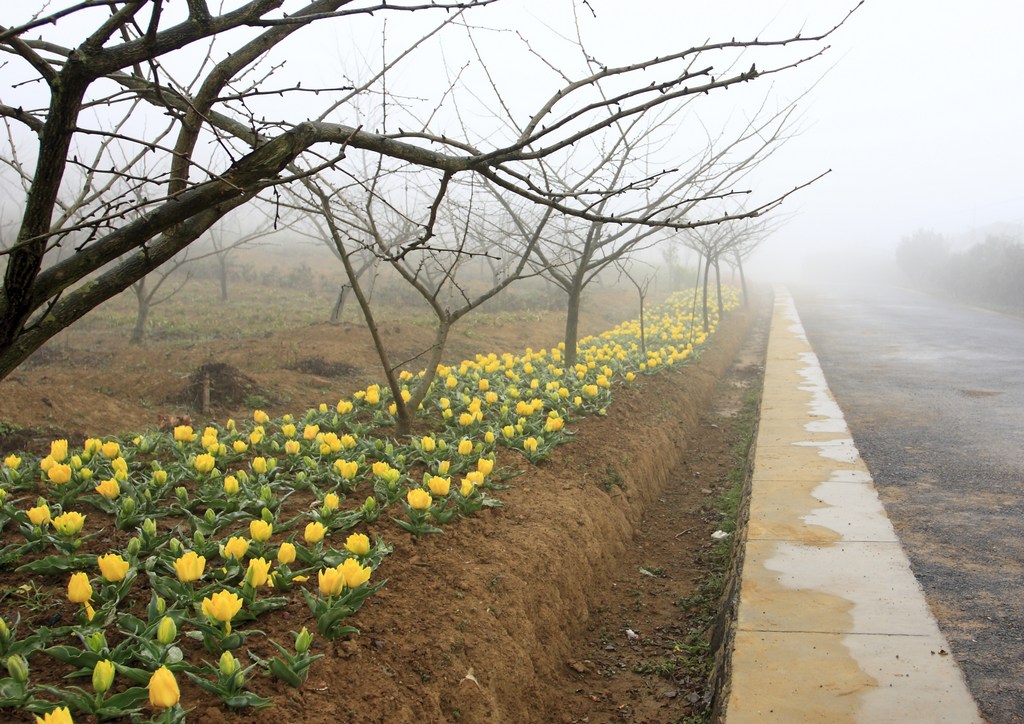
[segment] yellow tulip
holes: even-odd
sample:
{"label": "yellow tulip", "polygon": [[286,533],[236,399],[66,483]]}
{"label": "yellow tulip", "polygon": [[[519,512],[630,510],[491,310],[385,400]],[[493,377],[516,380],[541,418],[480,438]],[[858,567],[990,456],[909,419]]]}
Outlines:
{"label": "yellow tulip", "polygon": [[372,572],[372,568],[361,566],[355,559],[349,558],[344,561],[339,567],[344,578],[345,584],[350,588],[354,588],[368,581]]}
{"label": "yellow tulip", "polygon": [[464,456],[472,453],[473,449],[473,445],[472,441],[467,438],[462,438],[459,443],[457,450],[459,454]]}
{"label": "yellow tulip", "polygon": [[106,693],[111,688],[115,672],[115,667],[112,661],[108,659],[99,661],[95,664],[92,675],[92,682],[94,690],[99,694]]}
{"label": "yellow tulip", "polygon": [[323,569],[318,573],[318,581],[321,594],[330,598],[339,595],[343,590],[345,583],[345,577],[340,566],[336,567]]}
{"label": "yellow tulip", "polygon": [[109,442],[103,443],[100,450],[102,455],[109,460],[119,456],[120,452],[120,447],[118,443],[110,440]]}
{"label": "yellow tulip", "polygon": [[214,469],[216,462],[214,457],[208,453],[202,453],[204,454],[197,455],[194,462],[195,469],[202,474],[208,474]]}
{"label": "yellow tulip", "polygon": [[42,717],[36,716],[36,724],[73,724],[73,720],[70,712],[67,707],[58,707],[51,712],[45,713]]}
{"label": "yellow tulip", "polygon": [[432,503],[431,494],[421,488],[414,488],[407,493],[407,501],[410,507],[415,510],[424,511],[429,509]]}
{"label": "yellow tulip", "polygon": [[168,709],[177,705],[180,699],[180,691],[173,673],[165,666],[161,666],[152,675],[148,685],[149,701],[152,706],[159,709]]}
{"label": "yellow tulip", "polygon": [[229,559],[232,558],[239,560],[244,557],[249,547],[249,543],[246,539],[239,536],[234,536],[222,545],[222,556]]}
{"label": "yellow tulip", "polygon": [[86,516],[74,511],[69,511],[53,519],[52,523],[55,529],[62,535],[70,537],[80,532],[84,524]]}
{"label": "yellow tulip", "polygon": [[347,434],[341,437],[340,441],[344,449],[351,449],[355,447],[357,443],[354,436]]}
{"label": "yellow tulip", "polygon": [[489,475],[493,469],[494,463],[493,459],[485,458],[479,458],[477,465],[477,470],[485,476]]}
{"label": "yellow tulip", "polygon": [[305,425],[303,432],[303,439],[307,440],[314,440],[319,433],[320,429],[318,425]]}
{"label": "yellow tulip", "polygon": [[120,493],[120,486],[116,479],[112,478],[103,481],[98,485],[94,489],[100,496],[108,500],[112,500],[118,497]]}
{"label": "yellow tulip", "polygon": [[236,495],[239,491],[239,483],[238,478],[232,475],[224,476],[223,485],[224,490],[227,495]]}
{"label": "yellow tulip", "polygon": [[261,519],[255,519],[250,522],[250,536],[254,541],[261,542],[266,542],[271,536],[273,532],[273,524]]}
{"label": "yellow tulip", "polygon": [[433,452],[436,448],[436,444],[434,438],[430,436],[426,436],[421,439],[421,446],[424,452],[428,453]]}
{"label": "yellow tulip", "polygon": [[241,454],[247,452],[248,446],[243,440],[237,440],[232,443],[232,447],[235,452]]}
{"label": "yellow tulip", "polygon": [[[319,438],[322,442],[321,449],[322,454],[327,454],[327,452],[336,453],[341,451],[343,447],[341,440],[336,433],[330,432],[319,436]],[[326,445],[327,451],[325,453],[323,449]]]}
{"label": "yellow tulip", "polygon": [[281,431],[285,438],[292,439],[296,434],[296,426],[290,423],[282,426]]}
{"label": "yellow tulip", "polygon": [[93,594],[93,590],[89,581],[87,574],[83,572],[75,572],[69,579],[67,596],[69,601],[73,603],[88,603],[91,599]]}
{"label": "yellow tulip", "polygon": [[450,478],[437,476],[433,476],[428,479],[427,484],[430,491],[434,496],[442,497],[447,495],[450,489]]}
{"label": "yellow tulip", "polygon": [[340,400],[337,405],[336,408],[337,413],[342,415],[347,414],[352,411],[353,405],[350,401],[344,400]]}
{"label": "yellow tulip", "polygon": [[113,553],[108,553],[97,558],[97,563],[104,580],[112,583],[124,580],[130,567],[129,562],[124,560],[120,555]]}
{"label": "yellow tulip", "polygon": [[250,559],[244,580],[255,589],[266,584],[269,577],[270,562],[262,558]]}
{"label": "yellow tulip", "polygon": [[371,406],[375,406],[379,404],[380,401],[379,386],[375,385],[371,385],[367,390],[363,398],[365,403]]}
{"label": "yellow tulip", "polygon": [[502,434],[506,439],[510,439],[514,437],[516,432],[515,428],[511,425],[507,425],[502,428]]}
{"label": "yellow tulip", "polygon": [[265,430],[260,426],[258,426],[252,430],[249,436],[249,440],[252,445],[257,445],[262,442],[265,436]]}
{"label": "yellow tulip", "polygon": [[536,452],[538,445],[538,441],[533,437],[529,437],[523,441],[523,446],[524,450],[531,453]]}
{"label": "yellow tulip", "polygon": [[4,458],[4,463],[8,468],[12,470],[16,470],[20,467],[21,463],[21,458],[14,454],[11,454]]}
{"label": "yellow tulip", "polygon": [[287,440],[284,445],[284,449],[285,453],[291,456],[295,456],[299,454],[301,450],[301,444],[296,440]]}
{"label": "yellow tulip", "polygon": [[67,459],[68,455],[68,441],[65,439],[51,441],[50,457],[56,462],[60,463]]}
{"label": "yellow tulip", "polygon": [[264,425],[269,422],[270,418],[264,411],[258,409],[253,412],[253,420],[259,425]]}
{"label": "yellow tulip", "polygon": [[154,471],[153,476],[153,480],[155,484],[161,485],[165,484],[167,480],[168,475],[167,471],[161,469]]}
{"label": "yellow tulip", "polygon": [[173,565],[179,580],[185,583],[196,581],[202,577],[204,572],[206,561],[205,556],[200,556],[194,551],[188,551],[176,560]]}
{"label": "yellow tulip", "polygon": [[188,425],[181,425],[173,428],[173,437],[174,441],[183,443],[187,442],[191,442],[195,440],[197,436],[194,432],[192,427]]}
{"label": "yellow tulip", "polygon": [[230,622],[241,608],[244,601],[234,593],[226,590],[222,590],[204,599],[201,604],[201,612],[212,621],[216,620],[226,625],[226,633],[230,633],[231,627]]}
{"label": "yellow tulip", "polygon": [[277,556],[278,562],[283,565],[287,565],[293,562],[296,558],[296,549],[293,543],[285,542],[280,545]]}
{"label": "yellow tulip", "polygon": [[72,470],[70,465],[58,463],[47,469],[47,476],[51,482],[60,485],[66,484],[70,481],[72,474]]}
{"label": "yellow tulip", "polygon": [[161,645],[168,646],[173,643],[177,636],[177,626],[173,618],[169,616],[165,616],[160,620],[156,634],[156,639]]}
{"label": "yellow tulip", "polygon": [[441,461],[438,465],[438,471],[440,475],[446,475],[450,468],[451,463],[447,460]]}
{"label": "yellow tulip", "polygon": [[255,457],[251,462],[251,466],[253,471],[257,474],[265,474],[268,468],[266,459],[263,457]]}
{"label": "yellow tulip", "polygon": [[495,443],[495,436],[493,431],[489,430],[484,434],[484,439],[485,443],[489,445]]}
{"label": "yellow tulip", "polygon": [[357,556],[366,556],[370,550],[370,542],[368,537],[364,534],[359,533],[355,533],[348,536],[344,546],[347,550]]}
{"label": "yellow tulip", "polygon": [[304,532],[304,539],[307,544],[314,544],[322,541],[326,533],[326,529],[323,524],[314,521],[306,525]]}
{"label": "yellow tulip", "polygon": [[39,505],[28,510],[27,515],[30,521],[34,526],[39,527],[45,526],[51,522],[51,516],[50,511],[47,505]]}
{"label": "yellow tulip", "polygon": [[467,477],[463,477],[460,488],[460,495],[465,498],[470,496],[474,492],[476,485],[475,487],[474,482]]}
{"label": "yellow tulip", "polygon": [[336,511],[340,504],[340,500],[338,495],[334,493],[329,493],[324,496],[323,503],[324,508],[329,511]]}
{"label": "yellow tulip", "polygon": [[354,478],[358,472],[359,464],[354,461],[339,460],[335,460],[334,467],[335,472],[345,480],[350,480]]}

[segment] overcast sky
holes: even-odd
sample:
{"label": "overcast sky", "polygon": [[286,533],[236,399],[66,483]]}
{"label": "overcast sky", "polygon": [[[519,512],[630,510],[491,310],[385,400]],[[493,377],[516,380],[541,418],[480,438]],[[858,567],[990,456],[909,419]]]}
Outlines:
{"label": "overcast sky", "polygon": [[[922,227],[955,236],[995,223],[1024,224],[1024,117],[1020,96],[1024,81],[1024,3],[1001,0],[867,0],[832,38],[830,51],[813,66],[753,84],[761,96],[770,89],[780,105],[818,83],[800,105],[802,130],[749,183],[768,199],[831,168],[831,174],[787,201],[782,210],[792,219],[766,246],[762,257],[792,262],[812,250],[851,249],[890,249],[903,237]],[[588,0],[596,18],[583,13],[582,27],[589,49],[605,63],[630,62],[713,40],[783,37],[820,32],[838,22],[857,2],[848,0]],[[288,61],[304,77],[320,70],[325,85],[341,83],[337,73],[355,57],[380,59],[380,34],[350,29],[335,22],[298,35]],[[501,30],[533,24],[534,29],[550,26],[549,38],[568,29],[570,0],[505,0],[471,14],[471,22],[496,29],[479,36],[500,46]],[[517,82],[532,107],[552,91],[524,71]],[[442,16],[415,12],[411,30],[417,34]],[[400,72],[437,74],[436,65],[426,60]],[[393,48],[401,44],[401,25],[387,34]],[[546,53],[542,32],[528,35]],[[431,91],[423,85],[421,101],[432,104]],[[739,102],[746,90],[734,89],[727,96]],[[516,73],[517,68],[492,67],[494,73]],[[357,118],[330,119],[356,124]]]}
{"label": "overcast sky", "polygon": [[[1024,3],[991,0],[969,3],[947,0],[868,0],[833,39],[832,68],[804,105],[806,129],[783,153],[795,169],[813,167],[816,160],[833,169],[833,174],[801,194],[789,210],[799,212],[765,251],[785,254],[788,244],[888,248],[916,229],[926,227],[952,236],[994,223],[1024,223],[1024,144],[1020,90],[1024,84]],[[814,27],[848,7],[837,0],[760,2],[719,2],[712,4],[727,16],[758,16],[767,20],[777,10],[770,27],[783,31],[806,16]]]}
{"label": "overcast sky", "polygon": [[[788,97],[803,91],[814,76],[825,75],[801,105],[803,132],[787,145],[758,184],[794,184],[830,167],[833,172],[784,206],[794,217],[765,247],[765,256],[795,260],[811,249],[890,249],[903,237],[922,227],[955,236],[994,223],[1024,224],[1024,40],[1024,3],[999,0],[867,0],[831,40],[832,49],[812,73],[777,79],[775,92]],[[657,0],[591,0],[598,17],[591,31],[601,35],[604,46],[637,56],[699,42],[706,38],[784,36],[800,29],[816,32],[835,23],[857,3],[838,0]],[[544,1],[519,3],[520,12],[544,12]]]}
{"label": "overcast sky", "polygon": [[[1001,0],[867,0],[832,39],[829,53],[807,71],[776,77],[773,91],[783,101],[804,92],[816,79],[821,79],[800,105],[802,130],[753,181],[768,191],[781,192],[831,167],[831,174],[783,205],[793,218],[765,247],[765,257],[793,262],[812,249],[888,250],[919,227],[954,236],[994,223],[1024,224],[1024,115],[1020,96],[1024,81],[1024,3]],[[710,39],[784,37],[801,30],[807,35],[833,26],[857,3],[850,0],[589,0],[597,16],[583,24],[591,48],[609,62],[622,62],[678,49]],[[472,17],[500,26],[504,17],[519,21],[524,14],[562,28],[551,0],[506,0]]]}

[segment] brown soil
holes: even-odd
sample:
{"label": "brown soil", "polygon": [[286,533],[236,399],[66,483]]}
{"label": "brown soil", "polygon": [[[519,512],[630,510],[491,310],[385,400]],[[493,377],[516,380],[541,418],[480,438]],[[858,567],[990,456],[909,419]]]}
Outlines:
{"label": "brown soil", "polygon": [[[190,685],[183,685],[183,706],[193,709],[188,721],[420,722],[433,721],[674,722],[701,711],[706,682],[686,671],[653,672],[686,637],[688,625],[677,601],[692,594],[705,574],[711,534],[721,523],[712,508],[733,462],[734,420],[745,389],[757,382],[763,351],[763,323],[742,355],[737,356],[754,323],[752,313],[733,312],[697,363],[646,378],[636,387],[619,389],[607,417],[583,420],[574,441],[557,449],[549,460],[514,480],[514,487],[499,494],[505,505],[446,528],[444,534],[419,540],[387,531],[395,550],[380,569],[389,582],[352,621],[362,632],[351,640],[316,641],[314,650],[327,655],[313,666],[307,685],[297,691],[269,678],[256,677],[252,688],[275,699],[271,710],[228,713]],[[154,347],[131,355],[61,361],[26,368],[0,384],[0,419],[37,428],[23,437],[38,448],[52,437],[46,426],[83,436],[156,426],[162,418],[188,410],[159,402],[186,388],[189,374],[211,359],[235,366],[259,385],[273,415],[336,399],[376,378],[361,329],[320,326],[280,333],[220,350]],[[456,340],[450,354],[454,360],[483,349],[512,349],[549,344],[560,332],[557,318],[545,316],[528,330],[495,328]],[[258,626],[282,643],[307,620],[307,610],[298,604]],[[392,342],[414,349],[430,330],[393,325],[386,330]],[[320,360],[333,375],[287,371],[304,360]],[[246,414],[250,408],[219,407],[215,391],[210,395],[217,416]],[[521,458],[502,449],[497,464],[521,465]],[[302,356],[280,353],[302,336]],[[592,317],[591,331],[609,325]],[[355,369],[331,367],[341,361]],[[0,453],[12,447],[0,441]]]}

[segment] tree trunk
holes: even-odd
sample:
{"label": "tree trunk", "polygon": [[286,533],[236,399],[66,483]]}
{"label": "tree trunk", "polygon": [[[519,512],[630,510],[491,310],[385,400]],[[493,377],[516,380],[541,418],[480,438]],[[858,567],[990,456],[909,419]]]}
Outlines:
{"label": "tree trunk", "polygon": [[221,297],[222,301],[228,301],[228,267],[226,255],[222,252],[222,254],[218,256]]}
{"label": "tree trunk", "polygon": [[[438,325],[435,336],[435,340],[424,373],[406,406],[409,411],[408,416],[410,420],[416,412],[423,401],[436,377],[436,370],[441,361],[451,327],[450,319],[438,318]],[[399,434],[409,434],[409,429],[403,430],[399,429]]]}
{"label": "tree trunk", "polygon": [[698,250],[697,255],[696,273],[693,291],[693,295],[691,307],[690,324],[690,330],[688,342],[692,345],[693,339],[693,335],[695,326],[694,321],[696,314],[696,307],[701,278],[701,267],[702,255]]}
{"label": "tree trunk", "polygon": [[573,280],[573,284],[568,293],[568,298],[566,310],[566,320],[564,340],[564,367],[568,369],[576,364],[577,358],[578,330],[582,291],[582,279],[578,276]]}
{"label": "tree trunk", "polygon": [[150,308],[150,297],[146,294],[145,278],[143,277],[133,288],[137,298],[137,311],[135,323],[130,339],[130,344],[136,345],[140,345],[144,342],[146,324]]}
{"label": "tree trunk", "polygon": [[717,301],[718,307],[717,311],[720,319],[723,312],[724,307],[722,291],[722,283],[719,258],[716,256],[714,260],[714,264],[716,275]]}
{"label": "tree trunk", "polygon": [[735,257],[737,268],[740,277],[742,294],[742,304],[745,308],[748,303],[748,289],[742,262],[742,257],[737,253]]}
{"label": "tree trunk", "polygon": [[702,302],[703,323],[702,330],[706,335],[709,331],[708,296],[709,294],[709,274],[712,262],[712,258],[709,254],[705,260],[703,275],[703,287]]}
{"label": "tree trunk", "polygon": [[343,313],[347,295],[350,288],[349,284],[342,284],[339,291],[336,301],[331,312],[329,321],[333,324],[338,324],[340,321]]}

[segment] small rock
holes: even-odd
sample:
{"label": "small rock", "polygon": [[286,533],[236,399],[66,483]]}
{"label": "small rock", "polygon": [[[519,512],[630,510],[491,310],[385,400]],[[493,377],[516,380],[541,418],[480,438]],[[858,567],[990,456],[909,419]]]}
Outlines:
{"label": "small rock", "polygon": [[670,690],[662,692],[661,697],[668,699],[675,699],[678,694],[677,690]]}
{"label": "small rock", "polygon": [[614,651],[616,650],[614,646],[609,644],[604,647],[605,652],[606,651]]}
{"label": "small rock", "polygon": [[589,673],[588,667],[582,662],[575,661],[573,662],[568,662],[569,668],[580,674],[585,674]]}

